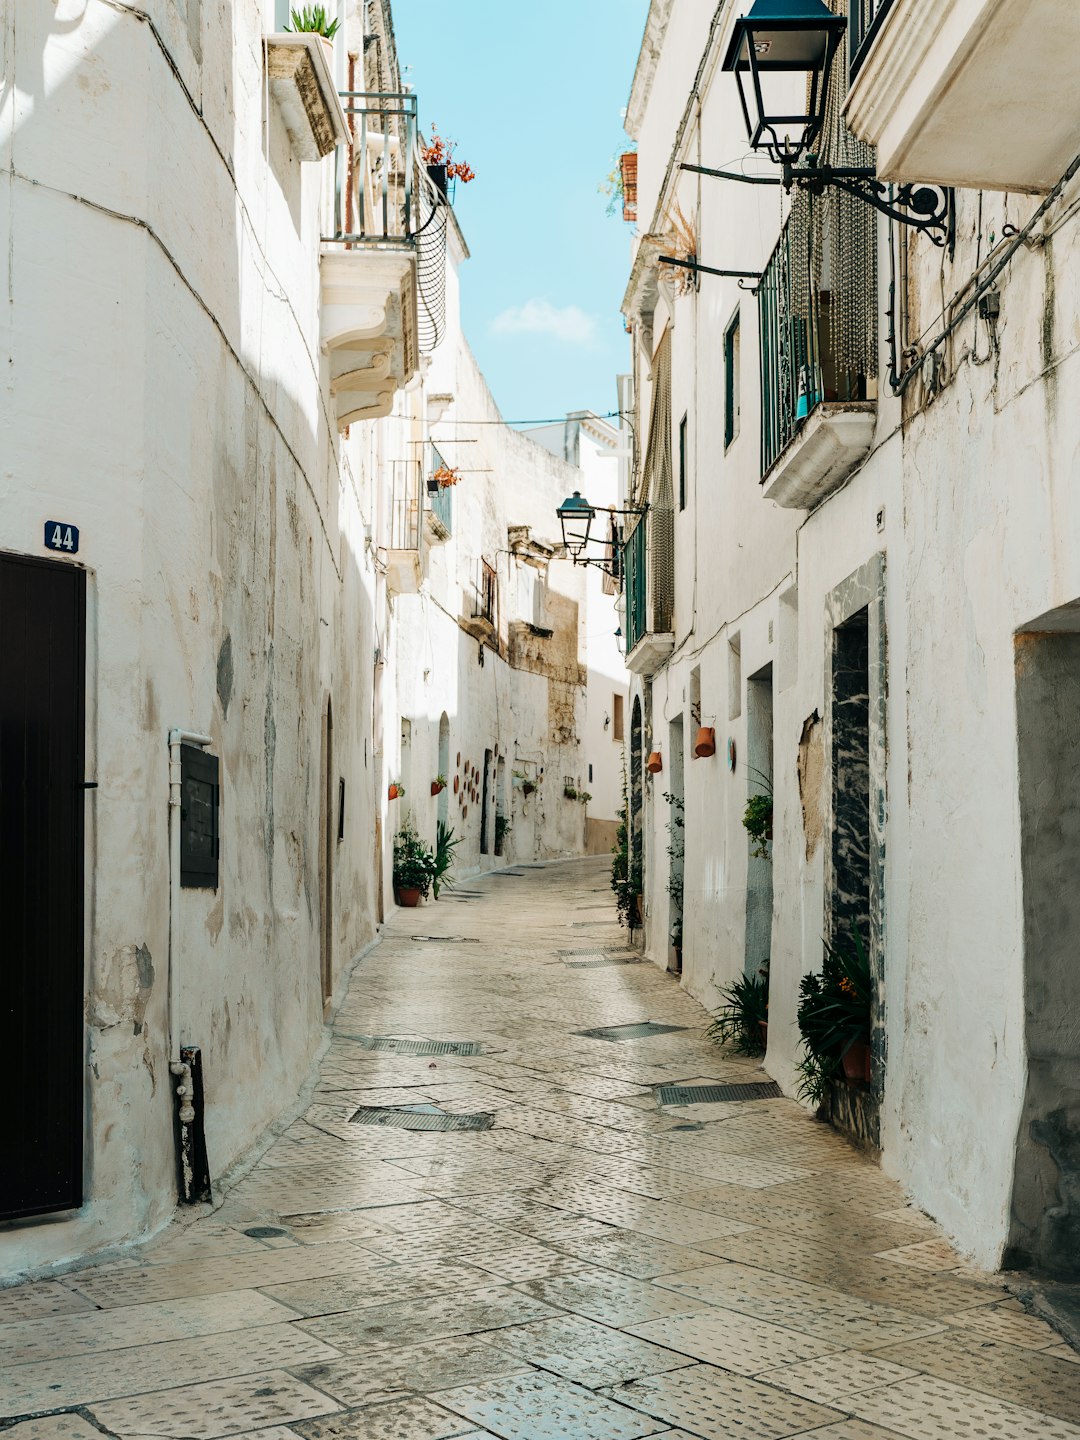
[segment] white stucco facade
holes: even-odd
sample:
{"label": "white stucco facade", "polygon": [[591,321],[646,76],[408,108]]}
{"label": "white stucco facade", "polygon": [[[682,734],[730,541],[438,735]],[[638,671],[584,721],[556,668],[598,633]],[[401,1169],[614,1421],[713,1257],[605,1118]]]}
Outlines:
{"label": "white stucco facade", "polygon": [[[660,964],[669,961],[667,758],[682,745],[686,812],[684,985],[711,1006],[722,984],[770,959],[767,1069],[793,1094],[800,1048],[795,1016],[800,975],[821,965],[822,938],[838,905],[836,845],[847,765],[841,737],[842,651],[860,625],[866,690],[863,752],[866,918],[881,986],[873,1088],[882,1166],[982,1265],[1028,1264],[1065,1274],[1076,1265],[1080,1055],[1053,1007],[1076,1002],[1064,954],[1076,933],[1068,903],[1050,894],[1076,856],[1072,764],[1059,707],[1078,682],[1069,647],[1080,588],[1075,497],[1077,322],[1075,179],[1025,197],[972,188],[957,190],[953,249],[880,220],[875,245],[879,362],[846,415],[834,396],[763,466],[761,309],[752,284],[703,274],[696,286],[675,286],[655,262],[675,203],[694,223],[697,260],[715,268],[764,272],[792,208],[781,191],[680,172],[682,162],[769,175],[768,161],[749,157],[734,83],[718,66],[743,4],[715,10],[654,4],[627,114],[638,149],[640,235],[624,308],[633,328],[639,434],[646,435],[662,338],[670,344],[672,454],[684,414],[689,438],[688,498],[674,513],[673,645],[670,657],[631,681],[643,733],[631,764],[661,748],[665,774],[641,774],[647,952]],[[751,857],[741,814],[761,770],[775,793],[771,861]],[[691,758],[697,727],[715,727],[716,755]],[[904,33],[903,5],[877,42]],[[1052,772],[1063,789],[1052,803],[1039,787]],[[1056,837],[1051,857],[1039,843],[1040,825]]]}
{"label": "white stucco facade", "polygon": [[[122,1244],[162,1225],[177,1202],[170,1022],[202,1055],[210,1178],[238,1162],[272,1122],[295,1106],[347,975],[393,902],[391,842],[407,806],[433,842],[440,716],[448,714],[453,751],[478,768],[492,750],[489,834],[481,844],[481,803],[449,807],[463,871],[584,849],[584,813],[555,780],[580,771],[587,595],[579,573],[555,558],[555,507],[578,473],[504,427],[461,334],[455,268],[468,254],[452,220],[442,344],[417,358],[405,308],[414,261],[408,248],[325,246],[334,223],[333,144],[345,131],[326,77],[364,86],[362,17],[350,0],[335,56],[317,54],[296,85],[271,93],[263,37],[275,18],[254,3],[63,1],[44,7],[0,2],[0,346],[5,360],[0,418],[0,556],[75,565],[86,575],[85,676],[85,798],[84,989],[49,995],[50,1018],[12,1012],[18,1027],[82,1016],[82,1205],[0,1223],[0,1277],[12,1277]],[[169,731],[202,734],[220,767],[220,867],[216,889],[171,887]],[[484,422],[454,499],[453,537],[431,544],[426,489],[412,490],[417,539],[402,547],[394,525],[402,475],[426,475],[431,440],[460,420]],[[368,7],[383,42],[369,52],[369,89],[401,90],[386,7]],[[488,557],[499,578],[494,630],[475,630],[476,566]],[[77,557],[49,553],[44,521],[61,520],[82,531]],[[389,801],[388,782],[402,778],[404,725],[410,727],[410,783],[405,801]],[[514,787],[514,770],[545,773],[528,802]],[[496,785],[510,823],[505,845],[495,846]]]}

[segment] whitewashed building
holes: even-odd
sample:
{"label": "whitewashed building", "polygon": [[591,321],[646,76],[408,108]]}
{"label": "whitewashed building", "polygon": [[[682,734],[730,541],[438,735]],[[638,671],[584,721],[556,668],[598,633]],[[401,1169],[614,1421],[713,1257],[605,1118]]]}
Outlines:
{"label": "whitewashed building", "polygon": [[[1080,674],[1080,508],[1077,504],[1080,146],[1072,73],[1080,54],[1080,9],[1054,0],[1012,5],[884,0],[830,6],[848,19],[818,150],[824,164],[871,167],[892,186],[950,187],[939,241],[827,186],[819,196],[737,178],[778,179],[779,167],[750,151],[734,75],[722,68],[747,3],[679,6],[652,0],[626,123],[637,144],[639,233],[623,309],[632,327],[640,447],[633,498],[650,506],[626,549],[632,829],[645,867],[646,946],[664,964],[675,917],[668,889],[668,791],[686,797],[683,983],[710,1006],[722,984],[771,962],[767,1069],[793,1094],[800,1046],[795,1016],[800,975],[821,965],[823,938],[856,928],[868,944],[877,981],[871,1085],[833,1094],[832,1118],[880,1154],[882,1166],[983,1265],[1014,1264],[1074,1277],[1080,1269],[1080,970],[1075,963],[1080,825],[1076,706]],[[775,795],[771,860],[754,857],[741,821],[747,798],[765,786]],[[714,731],[715,753],[694,757],[699,730]],[[662,255],[731,273],[720,275],[662,264]],[[649,751],[661,751],[665,770],[653,779],[642,766]]]}
{"label": "whitewashed building", "polygon": [[[452,214],[418,158],[418,98],[402,88],[386,0],[341,0],[336,41],[283,33],[284,6],[243,3],[0,0],[0,774],[5,1051],[22,1096],[0,1123],[0,1276],[12,1276],[111,1247],[162,1225],[181,1191],[197,1199],[296,1101],[350,968],[393,903],[391,843],[408,805],[430,841],[439,804],[465,838],[461,869],[582,850],[585,817],[555,778],[579,772],[585,677],[582,577],[555,557],[555,507],[579,473],[503,427],[461,335],[455,269],[467,253]],[[442,437],[461,484],[431,494],[433,443]],[[450,443],[464,420],[484,438],[455,452]],[[525,797],[512,788],[516,771],[544,780]],[[406,798],[390,802],[389,784],[407,774]],[[457,786],[429,796],[440,770]]]}

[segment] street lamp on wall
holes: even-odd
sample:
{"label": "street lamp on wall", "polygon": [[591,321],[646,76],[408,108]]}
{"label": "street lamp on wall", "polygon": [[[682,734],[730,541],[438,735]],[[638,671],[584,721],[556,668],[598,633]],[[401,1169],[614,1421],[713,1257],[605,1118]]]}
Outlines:
{"label": "street lamp on wall", "polygon": [[[603,537],[591,536],[591,526],[598,512],[578,490],[563,501],[556,511],[561,526],[563,545],[574,564],[583,566],[594,565],[610,575],[615,574],[613,553],[602,559],[589,556],[586,548],[589,543],[600,543],[613,550],[613,542]],[[602,513],[611,516],[642,516],[647,506],[620,509],[604,507]]]}
{"label": "street lamp on wall", "polygon": [[756,0],[749,13],[736,22],[723,68],[735,74],[752,150],[767,152],[775,164],[794,164],[803,158],[822,129],[831,67],[847,22],[830,10],[822,0]]}
{"label": "street lamp on wall", "polygon": [[[781,166],[783,186],[820,194],[829,186],[845,191],[892,219],[926,233],[937,246],[952,243],[952,192],[944,187],[916,182],[891,186],[879,179],[873,167],[835,167],[821,164],[810,148],[821,134],[825,121],[831,69],[848,21],[819,0],[755,0],[747,14],[736,21],[722,68],[735,75],[751,148]],[[684,164],[684,169],[728,179],[763,183],[763,179]]]}

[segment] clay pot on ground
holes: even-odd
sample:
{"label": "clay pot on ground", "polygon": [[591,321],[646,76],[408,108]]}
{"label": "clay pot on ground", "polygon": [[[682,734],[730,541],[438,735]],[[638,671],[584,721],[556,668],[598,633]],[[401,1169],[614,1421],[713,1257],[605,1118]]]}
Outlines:
{"label": "clay pot on ground", "polygon": [[642,928],[643,922],[643,897],[640,894],[633,896],[630,911],[632,928]]}
{"label": "clay pot on ground", "polygon": [[702,726],[698,729],[694,747],[694,753],[696,757],[701,758],[709,757],[715,754],[715,728]]}
{"label": "clay pot on ground", "polygon": [[646,763],[646,768],[650,774],[657,774],[662,772],[663,766],[661,753],[658,751],[650,753]]}
{"label": "clay pot on ground", "polygon": [[845,1078],[851,1081],[861,1083],[871,1083],[871,1055],[869,1043],[864,1040],[855,1040],[845,1051],[842,1057],[842,1067]]}
{"label": "clay pot on ground", "polygon": [[768,1031],[768,1020],[759,1020],[758,1023],[762,1044],[767,1048]]}
{"label": "clay pot on ground", "polygon": [[419,906],[421,895],[421,890],[417,888],[401,888],[396,891],[397,904],[405,908],[415,908]]}

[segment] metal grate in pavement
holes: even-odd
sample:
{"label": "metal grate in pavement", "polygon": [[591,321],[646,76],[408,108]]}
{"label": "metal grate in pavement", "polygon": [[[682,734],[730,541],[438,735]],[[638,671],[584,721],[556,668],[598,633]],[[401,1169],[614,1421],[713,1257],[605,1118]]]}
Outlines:
{"label": "metal grate in pavement", "polygon": [[586,947],[556,949],[555,953],[561,958],[578,957],[584,956],[589,957],[601,954],[609,956],[613,955],[636,959],[640,959],[640,953],[625,947],[602,947],[594,944]]}
{"label": "metal grate in pavement", "polygon": [[638,957],[608,955],[601,952],[585,952],[586,955],[593,957],[573,960],[568,959],[564,961],[566,968],[579,969],[587,969],[641,963]]}
{"label": "metal grate in pavement", "polygon": [[422,1040],[401,1039],[393,1037],[357,1035],[341,1037],[356,1041],[366,1050],[416,1056],[455,1055],[471,1056],[480,1054],[479,1042]]}
{"label": "metal grate in pavement", "polygon": [[412,935],[409,940],[419,943],[436,943],[449,944],[480,943],[479,938],[462,936]]}
{"label": "metal grate in pavement", "polygon": [[655,1092],[657,1102],[662,1105],[676,1105],[741,1102],[773,1098],[783,1098],[783,1092],[777,1083],[770,1081],[738,1084],[722,1084],[706,1086],[691,1086],[665,1085],[656,1087]]}
{"label": "metal grate in pavement", "polygon": [[659,1024],[654,1022],[638,1022],[636,1023],[590,1029],[577,1033],[586,1038],[594,1038],[609,1041],[627,1041],[652,1037],[667,1033],[684,1030],[689,1027]]}
{"label": "metal grate in pavement", "polygon": [[482,1131],[492,1128],[494,1121],[493,1113],[449,1114],[426,1107],[383,1107],[365,1106],[358,1109],[350,1118],[350,1122],[362,1125],[398,1128],[410,1131]]}

